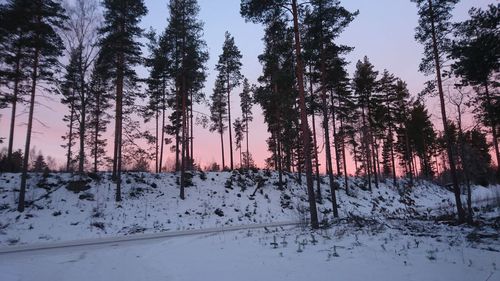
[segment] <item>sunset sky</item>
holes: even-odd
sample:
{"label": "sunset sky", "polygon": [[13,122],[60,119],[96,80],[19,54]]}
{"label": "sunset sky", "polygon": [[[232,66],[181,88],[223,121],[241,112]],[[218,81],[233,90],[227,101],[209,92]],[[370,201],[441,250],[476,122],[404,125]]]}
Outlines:
{"label": "sunset sky", "polygon": [[[417,94],[423,87],[423,83],[428,79],[418,72],[418,65],[421,59],[422,47],[414,40],[414,29],[417,24],[417,10],[415,4],[407,0],[353,0],[340,2],[350,11],[359,10],[360,14],[339,38],[339,43],[355,47],[354,51],[347,57],[350,62],[349,73],[353,73],[356,61],[366,55],[380,73],[385,69],[406,81],[412,94]],[[204,91],[207,98],[211,94],[216,74],[214,68],[221,50],[225,31],[229,31],[235,38],[235,42],[240,49],[243,56],[243,65],[242,72],[252,83],[256,83],[262,69],[257,57],[263,51],[263,26],[244,22],[239,13],[240,0],[200,0],[200,18],[205,24],[204,31],[210,57],[207,66],[209,72]],[[68,109],[59,103],[61,97],[47,94],[42,98],[41,94],[36,98],[39,104],[36,108],[32,144],[45,155],[50,155],[60,163],[64,163],[65,153],[61,136],[66,132],[66,124],[61,120]],[[220,151],[219,136],[211,133],[206,129],[196,126],[194,133],[194,148],[195,160],[203,166],[215,161],[220,163]],[[250,149],[257,164],[262,167],[265,158],[269,156],[265,142],[268,136],[267,128],[263,121],[259,106],[254,106],[254,120],[250,127]],[[166,27],[168,13],[166,0],[145,0],[149,13],[143,19],[141,24],[144,29],[151,27],[160,32]],[[470,7],[485,7],[494,0],[464,0],[456,6],[454,21],[464,20]],[[27,115],[24,107],[19,113],[15,138],[15,149],[23,148],[26,134],[25,127]],[[10,108],[0,110],[0,137],[7,137],[10,118]],[[233,92],[232,104],[233,120],[241,116],[239,106],[239,88]],[[428,102],[436,126],[441,129],[437,108],[434,101]],[[195,110],[208,114],[208,106],[195,106]],[[138,70],[140,77],[146,77],[147,73],[143,68]],[[154,124],[144,124],[144,129],[154,129]],[[230,155],[226,150],[226,164]],[[235,156],[235,161],[239,164],[239,158]],[[319,139],[323,138],[320,132]]]}

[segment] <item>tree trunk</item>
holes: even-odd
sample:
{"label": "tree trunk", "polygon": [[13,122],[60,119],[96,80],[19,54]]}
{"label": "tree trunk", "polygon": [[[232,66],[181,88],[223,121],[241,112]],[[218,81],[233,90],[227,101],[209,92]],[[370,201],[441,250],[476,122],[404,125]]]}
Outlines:
{"label": "tree trunk", "polygon": [[348,196],[349,194],[348,176],[347,171],[346,155],[345,142],[345,134],[343,124],[343,119],[344,118],[340,117],[340,122],[341,140],[340,138],[341,145],[343,162],[344,174],[344,181],[346,193]]}
{"label": "tree trunk", "polygon": [[179,148],[180,144],[180,131],[178,122],[182,120],[177,120],[183,115],[179,114],[180,110],[179,99],[180,98],[179,93],[179,88],[176,82],[176,88],[175,107],[175,121],[177,122],[175,130],[176,137],[175,154],[176,161],[175,164],[175,170],[176,172],[180,171],[180,152]]}
{"label": "tree trunk", "polygon": [[313,112],[312,117],[313,137],[313,142],[314,156],[315,166],[316,182],[316,186],[317,192],[316,190],[317,198],[318,202],[322,203],[322,199],[320,183],[319,163],[317,148],[316,125],[315,127],[315,115]]}
{"label": "tree trunk", "polygon": [[231,115],[231,111],[230,106],[231,108],[230,101],[230,90],[231,92],[230,85],[230,81],[228,76],[227,80],[228,78],[227,84],[228,82],[227,90],[228,110],[228,125],[229,137],[230,157],[230,169],[232,170],[234,169],[233,160],[233,152],[232,133]]}
{"label": "tree trunk", "polygon": [[[278,187],[281,191],[283,188],[283,170],[282,161],[281,146],[281,142],[277,136],[277,157],[278,163],[277,161],[278,171]],[[279,130],[278,128],[278,132],[280,131]],[[279,136],[279,133],[277,135],[278,136]]]}
{"label": "tree trunk", "polygon": [[333,140],[335,150],[336,162],[337,174],[340,175],[342,174],[341,169],[339,148],[337,139],[338,137],[336,125],[335,111],[335,107],[333,104],[333,100],[332,102],[332,120],[333,138],[332,142]]}
{"label": "tree trunk", "polygon": [[[320,204],[322,202],[321,185],[320,179],[319,166],[318,152],[317,145],[316,124],[315,118],[314,107],[312,110],[312,117],[313,139],[313,143],[315,167],[316,179],[317,199]],[[310,90],[311,100],[315,99],[314,98],[314,95],[312,79],[309,79],[310,85]],[[312,73],[312,70],[310,66],[309,68]]]}
{"label": "tree trunk", "polygon": [[155,173],[159,173],[159,163],[162,163],[160,162],[159,161],[159,110],[157,106],[155,109]]}
{"label": "tree trunk", "polygon": [[249,144],[249,127],[248,118],[248,114],[245,114],[246,132],[246,156],[245,163],[247,171],[249,168],[250,170],[250,161]]}
{"label": "tree trunk", "polygon": [[[25,147],[23,162],[23,168],[21,178],[21,182],[19,198],[18,203],[18,212],[22,212],[24,211],[27,176],[29,161],[29,157],[31,137],[32,131],[33,121],[36,90],[38,74],[39,61],[40,51],[39,46],[36,46],[33,61],[32,84],[30,101],[29,110],[28,123]],[[40,22],[40,18],[38,18],[38,23]],[[39,36],[37,33],[37,40]]]}
{"label": "tree trunk", "polygon": [[13,171],[12,162],[13,145],[14,139],[15,124],[17,105],[18,97],[19,93],[20,75],[21,75],[20,70],[20,61],[21,51],[19,46],[16,55],[16,63],[15,76],[13,93],[11,118],[9,138],[7,157],[8,167],[9,171]]}
{"label": "tree trunk", "polygon": [[[181,158],[181,169],[180,190],[180,198],[184,200],[185,198],[185,184],[186,178],[185,180],[186,174],[185,176],[186,168],[186,129],[187,123],[186,116],[187,118],[186,107],[186,99],[184,91],[183,90],[182,97],[182,121],[181,142],[182,147]],[[183,76],[183,81],[185,80]],[[183,84],[185,84],[184,81]]]}
{"label": "tree trunk", "polygon": [[412,153],[409,141],[408,132],[407,134],[407,129],[405,126],[405,136],[404,134],[405,139],[406,153],[407,153],[406,158],[406,164],[408,165],[408,169],[407,170],[410,182],[410,185],[413,186],[413,176]]}
{"label": "tree trunk", "polygon": [[496,121],[493,117],[493,115],[490,111],[492,106],[491,102],[491,98],[489,92],[488,86],[488,82],[485,82],[484,87],[485,87],[485,91],[487,102],[488,110],[488,116],[491,118],[490,123],[492,132],[493,142],[495,153],[497,165],[497,176],[500,180],[500,154],[498,140],[497,129],[496,131],[497,126]]}
{"label": "tree trunk", "polygon": [[[323,117],[323,126],[325,138],[325,151],[326,161],[330,187],[332,204],[333,214],[335,218],[338,218],[338,210],[335,190],[338,184],[334,179],[333,174],[332,159],[330,141],[328,115],[327,91],[326,88],[326,76],[325,55],[323,50],[323,46],[321,46],[321,80],[322,82],[321,93]],[[334,114],[332,111],[332,115]]]}
{"label": "tree trunk", "polygon": [[117,77],[116,88],[116,127],[117,131],[115,133],[116,136],[115,151],[117,159],[115,159],[116,165],[116,180],[117,180],[115,201],[119,202],[122,200],[121,195],[121,183],[122,161],[122,139],[123,117],[123,104],[124,70],[124,58],[122,53],[118,55]]}
{"label": "tree trunk", "polygon": [[161,174],[163,168],[162,168],[164,152],[165,140],[165,128],[166,108],[165,110],[166,104],[165,105],[166,97],[166,91],[165,78],[163,78],[162,100],[162,105],[161,112],[162,110],[161,135],[160,153],[159,157],[160,157],[158,170]]}
{"label": "tree trunk", "polygon": [[95,122],[95,126],[94,145],[94,173],[97,173],[98,169],[98,142],[100,126],[100,113],[101,115],[100,108],[100,94],[98,93],[96,97],[96,114],[95,118],[96,118]]}
{"label": "tree trunk", "polygon": [[[85,96],[83,92],[81,94],[81,104],[80,125],[79,134],[80,142],[79,163],[79,168],[78,172],[80,175],[83,174],[84,170],[85,150],[84,152],[85,146],[85,136],[86,126],[85,128],[86,121],[85,123],[86,113]],[[83,89],[80,90],[83,91]]]}
{"label": "tree trunk", "polygon": [[458,119],[459,138],[460,148],[460,154],[462,166],[463,171],[466,182],[467,194],[467,209],[468,211],[467,222],[469,225],[473,225],[473,218],[472,199],[470,179],[469,173],[468,162],[465,156],[465,145],[464,134],[462,128],[462,119],[460,105],[457,105]]}
{"label": "tree trunk", "polygon": [[310,143],[310,139],[306,108],[304,86],[304,73],[303,75],[304,67],[301,52],[301,48],[297,4],[297,0],[292,0],[292,8],[294,32],[295,41],[296,67],[299,96],[299,103],[302,135],[304,150],[304,154],[306,174],[309,208],[311,220],[311,227],[316,230],[319,226],[315,197],[313,184],[311,156],[309,154],[311,144]]}
{"label": "tree trunk", "polygon": [[194,135],[193,116],[193,106],[194,102],[193,98],[193,94],[191,91],[191,97],[190,116],[190,145],[191,149],[190,150],[191,154],[190,155],[190,170],[193,170],[194,168]]}
{"label": "tree trunk", "polygon": [[368,139],[369,143],[367,144],[371,147],[369,149],[371,157],[368,161],[373,161],[373,164],[372,169],[375,183],[375,187],[377,188],[379,187],[377,169],[377,164],[378,160],[377,159],[378,157],[374,142],[375,142],[375,138],[373,134],[373,129],[372,122],[370,117],[372,116],[371,108],[369,106],[368,109],[368,117],[370,118],[368,121]]}
{"label": "tree trunk", "polygon": [[432,0],[428,0],[429,6],[429,14],[430,20],[433,45],[434,60],[435,64],[437,81],[438,85],[438,89],[440,100],[441,112],[446,143],[450,168],[453,184],[455,198],[458,217],[459,222],[461,223],[465,221],[465,214],[462,205],[460,195],[460,190],[456,171],[454,155],[452,149],[452,142],[450,134],[448,130],[447,118],[445,104],[442,82],[441,75],[441,69],[439,57],[435,27],[434,16],[432,5]]}
{"label": "tree trunk", "polygon": [[190,144],[190,130],[189,109],[189,99],[187,95],[187,90],[186,92],[186,96],[185,115],[185,135],[184,139],[183,146],[185,145],[185,152],[186,150],[185,157],[185,170],[191,170],[190,159],[191,161]]}
{"label": "tree trunk", "polygon": [[391,162],[392,168],[392,172],[393,182],[394,186],[397,186],[396,172],[395,161],[394,151],[393,142],[393,138],[392,127],[393,126],[389,125],[389,139],[388,139],[390,146]]}
{"label": "tree trunk", "polygon": [[221,141],[221,149],[222,165],[222,170],[221,168],[222,172],[225,168],[224,150],[223,132],[222,114],[219,114],[219,119],[221,124],[219,125],[220,130],[219,130]]}
{"label": "tree trunk", "polygon": [[72,93],[71,107],[70,112],[70,119],[69,130],[68,141],[67,158],[66,167],[66,171],[69,172],[70,170],[71,161],[72,153],[72,149],[71,151],[73,140],[73,127],[75,111],[74,108],[74,99],[73,101],[74,94],[74,90]]}
{"label": "tree trunk", "polygon": [[362,140],[362,144],[364,148],[365,156],[365,164],[366,162],[365,172],[367,176],[368,182],[368,187],[370,191],[372,191],[371,180],[371,155],[369,145],[370,147],[369,141],[370,143],[370,137],[367,131],[369,130],[366,123],[365,116],[364,108],[362,106],[362,124],[363,128],[362,133],[363,133]]}

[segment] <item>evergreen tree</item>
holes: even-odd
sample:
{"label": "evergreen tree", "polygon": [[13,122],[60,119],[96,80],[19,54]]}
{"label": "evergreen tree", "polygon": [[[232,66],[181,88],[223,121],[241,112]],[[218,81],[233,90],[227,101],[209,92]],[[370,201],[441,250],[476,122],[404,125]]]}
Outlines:
{"label": "evergreen tree", "polygon": [[[293,32],[287,27],[285,18],[276,17],[273,21],[269,23],[266,27],[264,39],[265,44],[264,53],[259,56],[259,60],[263,66],[263,73],[259,80],[262,86],[257,89],[254,95],[256,103],[260,104],[263,110],[264,118],[271,136],[268,140],[268,148],[272,155],[267,164],[274,166],[278,173],[278,187],[283,188],[283,180],[282,176],[284,168],[291,170],[293,154],[298,148],[298,125],[296,105],[297,92],[295,88],[295,77],[293,74],[294,60],[293,49]],[[297,166],[299,169],[302,164],[302,157],[297,157]]]}
{"label": "evergreen tree", "polygon": [[[206,72],[205,64],[208,59],[208,54],[205,49],[206,45],[202,38],[203,32],[203,24],[197,18],[200,9],[196,0],[171,0],[169,3],[169,9],[170,17],[168,26],[165,32],[166,39],[164,43],[169,44],[168,50],[172,50],[170,57],[170,66],[169,71],[175,90],[175,96],[171,104],[174,109],[171,119],[173,124],[169,131],[176,135],[176,170],[180,167],[181,172],[180,187],[180,198],[185,199],[184,193],[186,171],[192,168],[193,159],[192,154],[193,135],[192,108],[194,102],[198,102],[202,100],[204,96],[201,90],[206,77]],[[181,145],[180,158],[179,162],[179,146]],[[189,141],[191,139],[191,150]]]}
{"label": "evergreen tree", "polygon": [[92,70],[89,84],[88,95],[88,118],[87,123],[88,127],[87,132],[87,145],[90,149],[90,156],[92,159],[93,172],[97,172],[100,166],[104,165],[107,162],[106,153],[107,140],[103,136],[107,129],[107,126],[110,122],[110,115],[107,111],[111,108],[112,92],[112,86],[105,67],[102,63],[102,55],[99,54]]}
{"label": "evergreen tree", "polygon": [[452,149],[452,141],[448,133],[447,124],[448,126],[442,81],[442,77],[443,55],[450,50],[450,41],[449,37],[452,27],[450,20],[452,16],[451,12],[455,5],[460,0],[410,0],[417,4],[419,19],[419,24],[416,30],[415,39],[424,46],[424,56],[420,65],[420,70],[426,74],[435,74],[437,82],[444,132],[447,145],[447,153],[453,185],[459,222],[465,222],[465,215],[460,198],[460,191],[455,164],[455,158]]}
{"label": "evergreen tree", "polygon": [[[252,112],[252,108],[254,101],[252,95],[252,90],[248,81],[249,80],[245,78],[243,81],[243,88],[240,94],[240,103],[242,114],[242,121],[244,124],[244,130],[246,137],[245,136],[246,142],[246,155],[249,156],[250,155],[249,146],[249,124],[253,119]],[[250,163],[244,162],[247,169],[251,168],[250,167]],[[248,160],[251,157],[247,157]]]}
{"label": "evergreen tree", "polygon": [[464,159],[462,161],[467,164],[468,169],[471,176],[471,180],[477,184],[480,184],[486,186],[488,183],[488,172],[491,166],[491,156],[489,152],[490,145],[489,145],[485,134],[478,129],[468,130],[464,135],[465,147]]}
{"label": "evergreen tree", "polygon": [[[271,1],[251,0],[242,0],[240,11],[243,17],[254,22],[266,23],[277,14],[280,15],[287,11],[291,11],[293,26],[296,68],[297,90],[299,94],[299,103],[301,126],[301,136],[303,143],[304,151],[309,152],[311,147],[306,107],[304,81],[304,64],[302,54],[301,34],[300,33],[301,27],[299,23],[299,9],[301,5],[297,0],[275,0]],[[308,153],[304,153],[306,175],[308,194],[309,208],[311,219],[311,225],[314,229],[319,227],[314,189],[313,184],[311,155]]]}
{"label": "evergreen tree", "polygon": [[380,107],[381,111],[380,120],[383,124],[381,124],[384,129],[386,129],[383,150],[383,158],[384,176],[392,176],[394,186],[397,186],[394,150],[394,133],[397,129],[395,120],[399,110],[398,105],[398,96],[395,90],[396,77],[388,72],[387,70],[384,70],[382,76],[378,82],[378,92],[382,95],[379,99],[383,102]]}
{"label": "evergreen tree", "polygon": [[404,169],[405,175],[409,180],[410,186],[413,186],[413,176],[414,172],[413,161],[413,153],[410,144],[408,129],[408,120],[410,109],[412,102],[410,98],[410,94],[406,83],[400,79],[397,79],[394,86],[395,102],[395,107],[399,109],[394,114],[394,122],[397,126],[395,131],[397,139],[394,149],[398,152],[401,161],[400,164]]}
{"label": "evergreen tree", "polygon": [[366,56],[363,61],[358,61],[356,65],[356,71],[353,80],[353,87],[355,91],[357,106],[361,112],[361,122],[362,120],[361,137],[362,153],[364,165],[365,173],[367,177],[368,187],[370,191],[372,190],[371,183],[371,178],[373,171],[372,153],[374,153],[372,149],[373,141],[371,121],[373,104],[372,102],[373,98],[373,92],[375,91],[378,72],[373,69],[374,67],[369,61]]}
{"label": "evergreen tree", "polygon": [[210,98],[211,98],[210,109],[211,114],[210,117],[211,122],[210,130],[211,132],[215,131],[220,134],[221,148],[222,169],[226,168],[225,164],[224,151],[224,132],[227,128],[225,122],[227,119],[227,105],[225,95],[226,93],[224,85],[224,80],[217,77],[214,88],[213,93]]}
{"label": "evergreen tree", "polygon": [[477,8],[473,8],[469,11],[470,19],[456,25],[456,32],[457,39],[454,43],[451,50],[451,57],[456,60],[452,66],[454,73],[462,78],[464,84],[483,87],[484,92],[478,90],[478,98],[481,110],[479,115],[482,122],[491,128],[494,149],[497,162],[497,172],[500,177],[500,155],[498,141],[498,127],[500,123],[500,102],[492,96],[491,88],[495,89],[498,85],[494,82],[495,76],[500,70],[500,37],[498,33],[500,26],[500,9],[498,4],[490,4],[486,10],[482,10]]}
{"label": "evergreen tree", "polygon": [[4,108],[11,104],[11,116],[8,141],[8,149],[6,159],[7,163],[12,160],[14,137],[18,103],[24,102],[24,98],[28,91],[27,87],[28,79],[27,71],[22,71],[29,66],[30,60],[28,42],[29,37],[27,33],[29,28],[23,17],[26,7],[26,1],[16,0],[11,0],[4,4],[0,4],[0,22],[2,22],[0,29],[0,85],[5,86],[6,92],[0,99],[0,108]]}
{"label": "evergreen tree", "polygon": [[64,10],[61,6],[59,1],[45,0],[36,0],[32,1],[22,1],[23,10],[20,14],[26,25],[27,42],[28,52],[30,55],[30,96],[26,142],[24,152],[23,171],[21,177],[21,182],[18,209],[19,212],[24,212],[24,207],[27,177],[33,121],[36,92],[38,83],[44,80],[50,83],[53,77],[53,70],[58,64],[57,59],[61,54],[63,47],[62,41],[55,29],[63,29],[63,23],[66,18],[64,14]]}
{"label": "evergreen tree", "polygon": [[240,168],[243,168],[243,162],[242,144],[244,137],[244,130],[245,132],[244,124],[240,118],[236,118],[233,124],[233,125],[235,132],[235,138],[236,150],[240,150]]}
{"label": "evergreen tree", "polygon": [[432,179],[434,172],[431,163],[434,148],[434,144],[436,141],[437,136],[434,130],[432,123],[430,119],[430,115],[425,107],[421,102],[417,100],[412,107],[409,113],[409,117],[406,125],[409,139],[412,146],[412,151],[414,151],[420,160],[421,174],[427,179]]}
{"label": "evergreen tree", "polygon": [[36,158],[36,159],[32,164],[32,172],[39,173],[41,173],[48,169],[48,166],[43,155],[44,154],[39,154]]}
{"label": "evergreen tree", "polygon": [[70,53],[69,63],[65,68],[65,74],[62,82],[60,86],[60,92],[62,95],[61,103],[67,105],[69,109],[69,115],[64,115],[63,121],[68,122],[68,132],[61,138],[68,142],[61,146],[67,149],[66,156],[66,171],[73,171],[73,165],[75,161],[73,154],[73,148],[76,143],[75,139],[77,138],[76,126],[78,101],[79,101],[77,92],[80,88],[80,82],[81,80],[79,76],[78,66],[79,62],[78,62],[80,54],[78,50],[75,50]]}
{"label": "evergreen tree", "polygon": [[150,31],[147,35],[149,40],[148,47],[150,53],[150,57],[146,59],[146,66],[150,68],[149,78],[146,81],[148,89],[147,88],[148,103],[144,109],[143,115],[147,123],[153,116],[155,120],[155,134],[154,138],[155,148],[155,172],[161,172],[164,152],[164,147],[167,141],[165,136],[166,132],[166,124],[167,96],[169,93],[168,88],[170,83],[169,68],[169,58],[170,50],[168,49],[169,45],[164,42],[168,39],[164,36],[158,37],[154,31]]}
{"label": "evergreen tree", "polygon": [[217,63],[216,69],[220,78],[225,80],[227,96],[228,127],[229,133],[230,155],[230,169],[233,170],[234,169],[233,162],[233,147],[232,145],[233,141],[232,137],[231,118],[231,105],[230,98],[232,89],[233,89],[239,85],[243,77],[240,71],[242,66],[241,61],[242,56],[239,50],[235,44],[234,39],[227,31],[225,34],[225,40],[223,46],[223,51],[219,58],[218,65]]}
{"label": "evergreen tree", "polygon": [[[331,147],[329,127],[329,115],[327,103],[327,93],[328,89],[327,74],[328,69],[337,67],[337,64],[328,60],[328,56],[335,55],[338,53],[339,49],[333,42],[354,18],[358,13],[352,13],[341,7],[339,1],[314,0],[316,1],[311,1],[312,11],[305,20],[308,32],[305,37],[309,39],[309,43],[306,38],[304,45],[309,48],[313,58],[316,62],[316,67],[319,72],[322,111],[323,115],[323,127],[325,138],[325,151],[327,171],[329,178],[334,217],[338,217],[337,205],[335,192],[336,186],[333,175],[333,171]],[[337,152],[337,164],[338,172],[340,172],[339,156]],[[335,118],[333,121],[335,128]]]}
{"label": "evergreen tree", "polygon": [[104,14],[104,22],[100,31],[101,39],[99,43],[101,50],[102,63],[109,72],[109,76],[113,81],[115,93],[115,118],[113,166],[113,175],[117,180],[115,201],[121,201],[121,182],[122,160],[123,131],[124,111],[124,100],[130,102],[134,97],[130,95],[125,95],[130,89],[135,87],[137,82],[136,72],[133,67],[141,63],[141,45],[136,38],[142,35],[142,30],[138,25],[140,18],[146,14],[147,10],[142,0],[120,1],[122,0],[104,0],[103,5],[105,9]]}

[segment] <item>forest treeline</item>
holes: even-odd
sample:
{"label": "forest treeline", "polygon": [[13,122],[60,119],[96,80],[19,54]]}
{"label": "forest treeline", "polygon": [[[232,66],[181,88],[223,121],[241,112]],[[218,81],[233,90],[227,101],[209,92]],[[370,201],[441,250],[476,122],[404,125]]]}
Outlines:
{"label": "forest treeline", "polygon": [[[203,38],[203,23],[199,18],[200,8],[196,0],[168,0],[167,26],[161,31],[140,29],[139,22],[148,12],[143,0],[78,0],[66,2],[51,0],[9,0],[0,6],[0,59],[1,107],[11,110],[10,124],[0,164],[1,171],[22,172],[18,210],[23,212],[28,172],[48,170],[49,166],[40,152],[36,157],[30,143],[40,94],[55,93],[68,110],[64,118],[68,130],[62,139],[66,154],[64,170],[78,174],[110,170],[116,183],[116,202],[121,200],[121,175],[124,170],[163,172],[170,169],[179,172],[179,197],[185,199],[184,188],[190,184],[191,171],[202,168],[195,163],[194,126],[202,126],[220,135],[221,162],[212,164],[210,169],[249,169],[254,167],[249,145],[253,105],[261,106],[270,136],[267,140],[270,157],[266,159],[266,166],[279,172],[278,188],[286,188],[283,172],[296,173],[298,181],[307,183],[312,228],[318,227],[316,200],[324,200],[320,185],[320,163],[324,163],[329,182],[333,216],[338,217],[336,194],[341,182],[349,194],[347,166],[353,163],[356,175],[365,179],[367,189],[377,188],[381,180],[399,184],[398,178],[406,178],[408,186],[418,179],[437,180],[449,184],[455,194],[459,221],[472,220],[470,189],[472,183],[487,184],[498,179],[500,173],[491,156],[499,163],[498,130],[500,125],[499,64],[500,47],[499,4],[490,4],[486,9],[472,8],[464,22],[453,22],[452,11],[459,0],[413,0],[419,19],[414,38],[424,47],[420,70],[430,78],[423,92],[411,95],[404,81],[388,70],[378,70],[366,56],[358,61],[354,73],[348,74],[346,55],[356,47],[339,44],[337,39],[360,12],[346,10],[338,0],[241,0],[240,15],[249,22],[262,24],[265,30],[263,39],[264,51],[258,58],[262,66],[262,72],[256,84],[251,84],[242,74],[242,56],[234,37],[228,32],[220,35],[226,37],[215,68],[217,75],[210,96],[203,93],[203,87],[209,70],[207,46]],[[438,130],[433,124],[425,101],[427,97],[438,97],[443,130]],[[19,105],[27,108],[28,118],[25,136],[16,125]],[[469,187],[468,213],[459,199],[462,185]],[[474,110],[474,127],[465,127],[462,116],[466,110]],[[231,116],[231,99],[239,95],[241,116]],[[13,150],[14,138],[26,137],[24,150]],[[192,107],[196,104],[207,104],[210,114],[197,113]],[[145,122],[154,124],[154,131],[144,131],[140,125]],[[136,71],[141,66],[148,70],[148,77],[139,77]],[[176,162],[167,166],[167,155],[172,155]],[[229,159],[224,154],[224,144],[229,145]]]}

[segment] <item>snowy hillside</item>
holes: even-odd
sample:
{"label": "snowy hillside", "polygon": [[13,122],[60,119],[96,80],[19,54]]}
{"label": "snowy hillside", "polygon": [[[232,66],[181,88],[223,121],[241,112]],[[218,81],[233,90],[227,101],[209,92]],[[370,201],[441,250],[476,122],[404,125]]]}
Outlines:
{"label": "snowy hillside", "polygon": [[[299,222],[308,218],[306,187],[298,185],[291,175],[285,176],[286,188],[279,190],[277,184],[277,175],[260,171],[246,176],[236,172],[226,172],[196,173],[193,177],[193,186],[186,189],[186,200],[179,199],[175,174],[161,174],[133,173],[123,176],[123,201],[119,203],[114,202],[115,186],[111,181],[109,173],[88,178],[83,182],[78,182],[78,177],[67,174],[31,175],[27,193],[28,207],[23,214],[17,213],[15,201],[18,194],[19,174],[0,174],[0,246],[43,243],[49,241],[65,241],[89,238],[111,237],[142,233],[149,233],[275,222]],[[337,193],[340,218],[364,217],[369,218],[411,218],[444,215],[454,210],[452,193],[438,186],[423,182],[406,192],[385,184],[370,192],[363,189],[362,180],[350,178],[350,195],[346,196],[344,188]],[[318,206],[320,219],[324,222],[332,220],[329,188],[326,177],[321,187],[324,200]],[[500,187],[474,187],[474,201],[485,203],[494,200],[500,193]],[[259,180],[264,183],[257,188]],[[498,208],[493,215],[498,217]]]}

